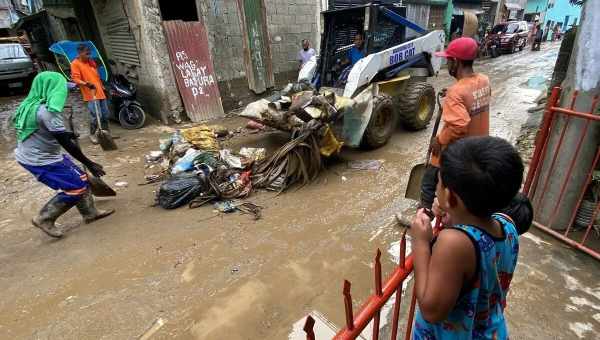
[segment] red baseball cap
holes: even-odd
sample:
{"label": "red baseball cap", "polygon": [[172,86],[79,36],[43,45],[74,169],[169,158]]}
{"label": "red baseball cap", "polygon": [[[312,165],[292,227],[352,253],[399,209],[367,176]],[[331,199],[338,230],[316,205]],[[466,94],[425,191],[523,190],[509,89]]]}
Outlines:
{"label": "red baseball cap", "polygon": [[451,41],[446,50],[441,52],[434,52],[435,56],[447,58],[449,57],[461,60],[475,60],[477,56],[478,52],[478,47],[477,43],[474,39],[467,37],[462,37]]}

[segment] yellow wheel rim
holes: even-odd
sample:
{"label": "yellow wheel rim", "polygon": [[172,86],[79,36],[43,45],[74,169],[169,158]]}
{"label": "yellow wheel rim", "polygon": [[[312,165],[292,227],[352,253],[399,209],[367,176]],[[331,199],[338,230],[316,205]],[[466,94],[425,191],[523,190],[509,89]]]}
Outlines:
{"label": "yellow wheel rim", "polygon": [[420,101],[418,109],[417,116],[419,120],[423,121],[427,120],[430,112],[430,103],[426,96],[422,96]]}

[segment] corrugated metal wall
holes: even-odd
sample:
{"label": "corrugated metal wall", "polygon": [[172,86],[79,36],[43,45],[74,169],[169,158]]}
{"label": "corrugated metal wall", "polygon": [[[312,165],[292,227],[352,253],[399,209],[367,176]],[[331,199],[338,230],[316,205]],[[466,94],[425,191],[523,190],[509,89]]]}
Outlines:
{"label": "corrugated metal wall", "polygon": [[[406,18],[424,28],[428,28],[429,19],[430,11],[430,5],[415,4],[407,3],[405,5],[407,8],[407,13]],[[407,29],[407,36],[412,36],[416,34],[414,30]]]}
{"label": "corrugated metal wall", "polygon": [[0,0],[0,28],[9,28],[12,24],[13,23],[11,11],[11,5],[10,0]]}
{"label": "corrugated metal wall", "polygon": [[171,63],[176,79],[178,88],[184,104],[187,115],[194,123],[224,116],[224,112],[208,43],[208,36],[204,24],[200,22],[185,22],[178,20],[176,21],[164,21],[163,25],[168,44]]}
{"label": "corrugated metal wall", "polygon": [[134,36],[131,30],[128,18],[125,11],[122,0],[107,0],[102,7],[98,8],[99,12],[97,16],[100,25],[104,30],[103,40],[106,47],[110,52],[110,58],[129,65],[140,65],[139,54]]}

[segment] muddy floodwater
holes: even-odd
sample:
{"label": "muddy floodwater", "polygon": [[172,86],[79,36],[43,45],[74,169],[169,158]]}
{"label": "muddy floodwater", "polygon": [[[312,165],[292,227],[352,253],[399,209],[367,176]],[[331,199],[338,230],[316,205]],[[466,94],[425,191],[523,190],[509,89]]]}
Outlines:
{"label": "muddy floodwater", "polygon": [[[71,211],[59,221],[70,231],[63,240],[49,240],[28,222],[53,193],[30,177],[11,157],[15,139],[7,126],[7,118],[23,96],[0,97],[2,133],[0,137],[0,339],[136,339],[154,325],[158,325],[152,339],[288,339],[293,324],[315,309],[339,327],[344,324],[342,289],[343,279],[351,280],[355,311],[372,289],[372,262],[377,248],[382,249],[384,276],[392,270],[393,258],[387,251],[397,243],[400,230],[385,225],[393,213],[408,210],[415,204],[403,198],[410,167],[424,159],[430,131],[409,132],[399,129],[386,146],[373,151],[344,150],[312,185],[277,196],[267,192],[256,192],[247,200],[264,208],[262,219],[256,221],[242,214],[217,214],[210,205],[193,210],[185,207],[170,212],[153,206],[156,185],[143,185],[144,155],[158,148],[158,139],[174,129],[152,124],[141,130],[127,131],[113,127],[120,150],[108,154],[84,141],[84,152],[105,166],[107,183],[126,182],[127,186],[119,186],[117,198],[99,200],[98,206],[117,208],[115,215],[91,225],[83,225],[76,211]],[[520,262],[509,297],[508,320],[515,339],[595,339],[600,331],[600,293],[598,264],[535,231],[523,237]],[[493,92],[490,116],[492,134],[515,141],[540,91],[529,79],[550,79],[559,44],[545,44],[540,52],[526,51],[478,62],[475,69],[490,76]],[[225,143],[225,147],[262,146],[272,150],[287,140],[286,134],[271,132],[239,135]],[[347,160],[383,160],[383,167],[378,171],[348,170]],[[87,112],[72,99],[79,129],[86,130]],[[453,82],[443,69],[438,77],[430,80],[438,90]],[[221,122],[232,130],[246,123],[242,119],[232,118]]]}

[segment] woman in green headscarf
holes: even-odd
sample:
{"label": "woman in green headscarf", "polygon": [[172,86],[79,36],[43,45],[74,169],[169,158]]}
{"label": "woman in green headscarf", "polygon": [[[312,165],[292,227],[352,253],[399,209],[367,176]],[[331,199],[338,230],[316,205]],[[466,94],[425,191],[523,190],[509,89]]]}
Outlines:
{"label": "woman in green headscarf", "polygon": [[19,107],[13,117],[13,121],[17,134],[17,147],[15,151],[15,159],[41,182],[53,189],[59,191],[42,209],[37,217],[32,220],[33,225],[39,228],[51,237],[60,237],[64,234],[55,225],[56,219],[76,205],[86,222],[90,222],[109,215],[114,211],[100,211],[95,208],[93,198],[89,191],[86,173],[74,164],[68,156],[63,154],[62,149],[66,150],[71,156],[85,165],[94,176],[104,176],[104,172],[102,166],[88,159],[73,141],[76,136],[65,128],[62,113],[68,95],[67,80],[59,73],[46,71],[39,74],[35,77],[29,94]]}

